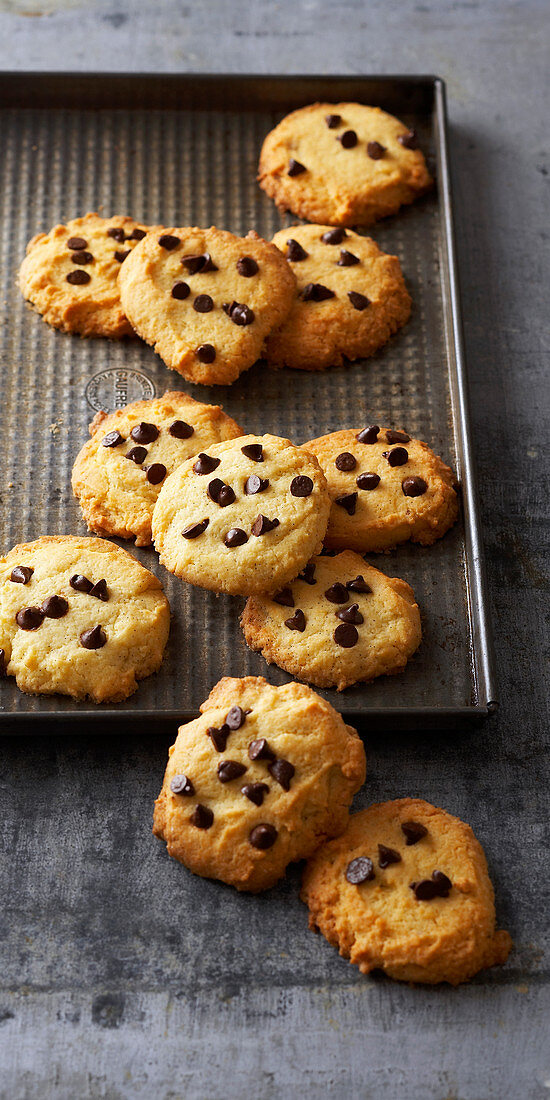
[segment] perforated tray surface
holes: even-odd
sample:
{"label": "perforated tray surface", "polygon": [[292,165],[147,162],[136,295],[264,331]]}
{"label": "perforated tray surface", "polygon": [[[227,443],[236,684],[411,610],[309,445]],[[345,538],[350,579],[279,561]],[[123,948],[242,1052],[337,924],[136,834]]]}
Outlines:
{"label": "perforated tray surface", "polygon": [[[375,422],[402,427],[427,442],[466,477],[464,514],[454,530],[428,550],[410,544],[367,560],[388,574],[403,577],[412,585],[422,612],[424,642],[402,675],[324,695],[350,717],[404,725],[487,714],[493,699],[467,431],[454,278],[441,84],[431,79],[183,78],[1,77],[3,155],[0,161],[2,320],[0,334],[2,473],[1,550],[42,535],[87,532],[70,487],[71,468],[95,410],[174,388],[186,389],[197,400],[219,403],[249,431],[278,433],[298,443],[336,429]],[[286,222],[254,181],[263,136],[288,110],[320,98],[332,100],[345,97],[382,105],[414,125],[439,179],[434,193],[369,231],[382,248],[399,256],[414,303],[411,322],[374,358],[322,373],[271,370],[260,362],[230,387],[200,387],[186,383],[140,341],[85,340],[56,332],[25,304],[14,282],[29,237],[57,223],[90,211],[128,214],[145,223],[216,225],[243,235],[252,227],[268,240]],[[289,678],[246,647],[238,623],[244,600],[212,594],[184,584],[161,567],[153,549],[140,550],[121,542],[163,580],[173,613],[170,640],[161,672],[143,682],[134,696],[116,707],[95,707],[59,697],[33,697],[20,693],[11,679],[1,684],[1,710],[6,717],[59,717],[154,714],[172,719],[193,714],[221,675],[263,674],[276,684]]]}

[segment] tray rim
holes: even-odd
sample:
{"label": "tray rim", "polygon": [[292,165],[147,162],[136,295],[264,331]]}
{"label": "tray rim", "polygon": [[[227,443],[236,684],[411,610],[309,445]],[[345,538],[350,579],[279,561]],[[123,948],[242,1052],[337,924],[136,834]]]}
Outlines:
{"label": "tray rim", "polygon": [[[453,354],[449,356],[448,371],[458,472],[460,476],[465,549],[464,560],[469,627],[471,642],[470,662],[476,701],[470,705],[365,708],[360,711],[346,710],[344,698],[341,714],[358,725],[367,724],[371,729],[386,728],[392,720],[397,728],[447,727],[462,722],[478,722],[494,714],[498,709],[493,638],[488,609],[487,586],[471,430],[467,370],[464,342],[449,152],[448,117],[445,81],[440,76],[429,74],[373,74],[217,73],[102,72],[46,71],[35,72],[0,70],[0,110],[49,109],[53,105],[47,99],[48,84],[67,90],[76,85],[89,94],[97,90],[100,83],[116,83],[122,88],[137,85],[146,95],[148,86],[229,83],[237,87],[251,81],[282,86],[294,82],[304,87],[348,85],[413,86],[432,93],[432,114],[446,283],[442,295],[444,317],[448,328],[447,343]],[[139,718],[152,718],[163,723],[186,721],[196,713],[174,708],[159,711],[139,708],[132,712],[119,710],[111,705],[94,709],[77,709],[54,711],[0,711],[0,726],[43,725],[73,721],[95,725],[98,721],[115,720],[122,726]],[[29,100],[37,90],[44,91],[47,100],[23,106],[12,101],[19,88]],[[168,104],[162,107],[151,104],[149,109],[178,110]],[[147,109],[147,105],[134,101],[133,108]],[[74,107],[86,109],[81,103],[74,103]],[[111,101],[110,110],[120,109]],[[91,103],[89,109],[103,109]]]}

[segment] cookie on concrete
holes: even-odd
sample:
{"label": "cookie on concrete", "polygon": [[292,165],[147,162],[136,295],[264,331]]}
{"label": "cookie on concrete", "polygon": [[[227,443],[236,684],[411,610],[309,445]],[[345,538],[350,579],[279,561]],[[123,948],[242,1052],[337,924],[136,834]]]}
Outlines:
{"label": "cookie on concrete", "polygon": [[251,649],[261,652],[265,659],[299,679],[323,688],[335,687],[341,690],[357,682],[373,680],[378,675],[400,673],[421,642],[420,614],[411,588],[404,580],[388,577],[365,563],[360,556],[349,550],[336,555],[315,557],[291,584],[286,584],[272,596],[251,596],[247,601],[241,620],[246,641]]}
{"label": "cookie on concrete", "polygon": [[154,543],[163,565],[171,572],[193,584],[216,591],[243,595],[274,591],[293,577],[322,546],[330,505],[325,478],[316,459],[287,440],[270,435],[246,435],[211,447],[181,465],[164,483],[154,509],[152,527]]}
{"label": "cookie on concrete", "polygon": [[494,895],[483,850],[469,826],[454,816],[419,799],[407,798],[373,805],[351,817],[345,833],[321,847],[306,866],[301,894],[310,911],[310,928],[318,930],[365,974],[378,967],[394,979],[432,984],[445,982],[456,985],[469,979],[483,968],[505,963],[512,945],[508,932],[496,930]]}
{"label": "cookie on concrete", "polygon": [[160,796],[155,804],[154,833],[167,843],[168,853],[199,875],[219,879],[240,889],[254,892],[269,888],[283,875],[288,864],[311,854],[324,839],[338,835],[347,825],[350,801],[365,779],[365,757],[363,745],[355,730],[346,724],[336,710],[307,687],[293,683],[275,688],[260,677],[222,678],[201,708],[201,717],[181,727],[172,748]]}
{"label": "cookie on concrete", "polygon": [[89,214],[55,226],[47,233],[40,233],[29,242],[27,253],[19,272],[19,285],[23,294],[50,325],[66,332],[87,336],[124,337],[134,333],[122,308],[117,278],[123,264],[139,241],[145,237],[148,228],[128,217],[120,216],[105,218],[95,213]]}
{"label": "cookie on concrete", "polygon": [[302,225],[279,231],[272,240],[285,255],[296,277],[297,287],[291,310],[282,326],[267,338],[266,357],[271,366],[286,366],[307,370],[320,370],[374,354],[410,318],[411,302],[397,257],[382,252],[373,240],[341,227]]}
{"label": "cookie on concrete", "polygon": [[243,435],[243,430],[218,406],[199,403],[183,392],[173,391],[155,399],[138,401],[109,414],[98,412],[90,425],[91,439],[84,445],[75,462],[72,477],[72,486],[89,528],[96,533],[135,539],[136,545],[148,545],[152,542],[151,526],[153,509],[164,481],[184,461],[215,443]]}
{"label": "cookie on concrete", "polygon": [[432,185],[416,133],[397,119],[378,108],[345,102],[336,104],[316,103],[295,111],[284,118],[265,138],[261,152],[258,178],[260,185],[279,207],[314,222],[345,226],[370,225],[378,219],[394,213],[404,204],[411,203]]}
{"label": "cookie on concrete", "polygon": [[2,675],[14,676],[20,690],[33,694],[65,694],[77,699],[89,698],[96,702],[119,702],[136,691],[139,681],[160,668],[169,630],[170,610],[160,581],[124,550],[103,539],[69,536],[45,537],[33,542],[16,546],[0,562],[0,662]]}
{"label": "cookie on concrete", "polygon": [[353,549],[360,553],[382,551],[408,540],[427,546],[443,536],[456,521],[458,513],[457,481],[453,471],[423,442],[411,438],[407,432],[372,425],[364,428],[338,431],[305,443],[304,450],[316,456],[325,473],[332,503],[324,546],[333,549]]}
{"label": "cookie on concrete", "polygon": [[135,251],[120,273],[119,284],[123,306],[137,333],[156,350],[167,366],[177,371],[190,381],[207,384],[229,384],[261,356],[267,334],[282,323],[292,303],[295,281],[292,271],[274,245],[263,240],[253,231],[244,239],[216,228],[204,229],[187,227],[166,229],[149,235]]}

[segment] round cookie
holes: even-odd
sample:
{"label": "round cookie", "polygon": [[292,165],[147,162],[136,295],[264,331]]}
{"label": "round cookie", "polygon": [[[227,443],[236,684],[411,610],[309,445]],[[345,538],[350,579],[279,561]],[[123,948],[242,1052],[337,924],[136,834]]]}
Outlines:
{"label": "round cookie", "polygon": [[304,450],[316,456],[326,475],[332,504],[324,546],[333,549],[352,549],[361,553],[382,551],[408,540],[427,546],[443,536],[456,521],[458,513],[457,483],[453,471],[423,442],[413,439],[406,432],[374,426],[340,431],[304,443]]}
{"label": "round cookie", "polygon": [[167,843],[168,853],[199,875],[219,879],[241,890],[256,892],[270,887],[283,875],[288,864],[311,854],[325,838],[339,835],[347,825],[349,804],[366,777],[364,747],[354,728],[346,725],[339,713],[307,687],[296,684],[274,687],[261,677],[222,678],[200,709],[201,717],[181,727],[172,748],[160,796],[155,804],[154,833]]}
{"label": "round cookie", "polygon": [[148,545],[152,541],[151,526],[153,509],[165,479],[184,461],[215,443],[243,435],[242,429],[217,406],[199,403],[184,393],[175,391],[151,400],[136,401],[110,414],[98,412],[90,425],[91,439],[82,447],[73,467],[72,486],[89,528],[98,533],[127,538],[135,537],[136,545]]}
{"label": "round cookie", "polygon": [[304,225],[282,230],[275,234],[273,242],[285,255],[296,277],[297,288],[291,310],[281,327],[269,336],[266,343],[266,357],[271,366],[286,366],[306,370],[320,370],[352,360],[373,355],[410,318],[411,302],[397,257],[382,252],[374,241],[341,227]]}
{"label": "round cookie", "polygon": [[315,458],[286,440],[270,435],[248,435],[216,445],[184,463],[165,481],[154,509],[152,527],[154,543],[161,561],[170,572],[199,587],[241,595],[274,591],[293,577],[322,546],[330,505],[325,478]]}
{"label": "round cookie", "polygon": [[247,601],[241,619],[246,642],[252,650],[260,651],[267,661],[275,664],[297,678],[324,688],[336,687],[341,690],[357,682],[371,680],[379,675],[400,673],[421,642],[420,614],[411,588],[405,581],[387,576],[365,563],[363,559],[349,550],[334,556],[320,556],[314,559],[292,583],[284,586],[272,596],[252,596]]}
{"label": "round cookie", "polygon": [[483,850],[469,826],[447,812],[419,799],[408,798],[373,805],[351,817],[346,831],[338,838],[322,846],[309,862],[304,873],[301,897],[310,909],[310,928],[318,930],[365,974],[378,967],[395,979],[433,984],[446,981],[454,986],[473,977],[480,969],[505,962],[512,945],[508,932],[496,930],[494,895]]}
{"label": "round cookie", "polygon": [[2,675],[14,675],[19,689],[32,694],[65,694],[77,699],[90,698],[96,702],[119,702],[136,691],[139,681],[160,668],[169,630],[170,610],[160,581],[124,550],[103,539],[71,536],[44,537],[33,542],[16,546],[0,562],[0,659]]}
{"label": "round cookie", "polygon": [[419,149],[416,134],[397,119],[380,109],[356,103],[316,103],[290,113],[265,138],[261,152],[258,178],[260,185],[282,210],[288,210],[313,222],[347,226],[371,224],[379,218],[395,213],[402,204],[410,203],[430,187],[431,181],[423,154]]}
{"label": "round cookie", "polygon": [[294,276],[278,249],[252,232],[244,239],[216,228],[204,229],[187,227],[167,229],[150,234],[135,251],[120,273],[119,284],[123,306],[134,328],[147,343],[152,344],[167,366],[177,371],[190,381],[207,384],[229,384],[261,356],[268,332],[282,323],[291,305],[295,287]]}
{"label": "round cookie", "polygon": [[63,331],[88,336],[102,336],[118,338],[134,334],[122,308],[117,279],[122,265],[134,247],[146,234],[148,229],[127,216],[104,218],[93,212],[84,216],[56,226],[47,233],[40,233],[29,242],[26,255],[19,272],[19,286],[25,298],[30,301],[49,324]]}

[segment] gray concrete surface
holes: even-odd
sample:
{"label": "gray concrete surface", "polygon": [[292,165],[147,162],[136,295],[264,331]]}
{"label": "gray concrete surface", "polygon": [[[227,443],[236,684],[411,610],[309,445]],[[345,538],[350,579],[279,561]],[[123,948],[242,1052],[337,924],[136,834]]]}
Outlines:
{"label": "gray concrete surface", "polygon": [[[0,67],[7,69],[436,72],[448,81],[459,250],[472,404],[502,702],[499,715],[479,732],[367,735],[370,798],[413,793],[444,805],[469,820],[484,843],[497,889],[500,919],[517,945],[507,967],[481,976],[465,988],[426,990],[361,977],[321,939],[308,934],[293,875],[267,898],[224,897],[224,927],[216,917],[220,887],[183,874],[149,837],[150,804],[157,791],[166,749],[152,730],[121,737],[112,729],[93,739],[74,732],[47,739],[7,739],[1,745],[0,1094],[10,1100],[96,1100],[307,1097],[388,1100],[531,1100],[550,1095],[548,960],[548,830],[547,681],[548,341],[548,92],[548,3],[462,0],[254,2],[207,0],[202,3],[57,0],[0,0]],[[189,894],[196,916],[192,922],[181,921]]]}

